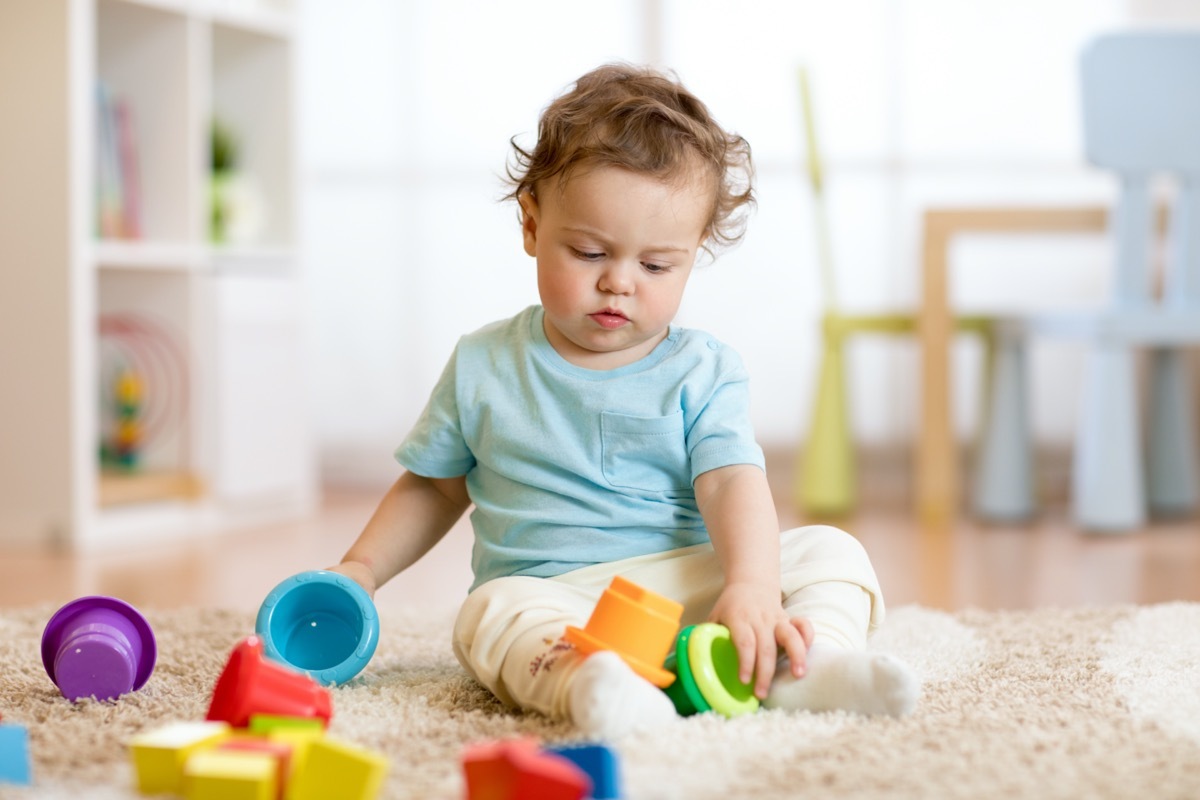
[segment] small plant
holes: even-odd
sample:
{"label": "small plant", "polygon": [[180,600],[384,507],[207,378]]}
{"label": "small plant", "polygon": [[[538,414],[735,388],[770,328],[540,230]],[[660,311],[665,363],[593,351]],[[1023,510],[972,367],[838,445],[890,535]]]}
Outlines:
{"label": "small plant", "polygon": [[239,144],[236,137],[228,127],[219,120],[214,118],[211,127],[211,167],[214,174],[222,174],[231,172],[237,167],[239,158]]}
{"label": "small plant", "polygon": [[245,164],[242,140],[226,123],[214,116],[211,126],[210,227],[210,240],[215,243],[242,243],[253,240],[261,231],[264,213],[263,201],[252,174],[245,173],[254,166]]}

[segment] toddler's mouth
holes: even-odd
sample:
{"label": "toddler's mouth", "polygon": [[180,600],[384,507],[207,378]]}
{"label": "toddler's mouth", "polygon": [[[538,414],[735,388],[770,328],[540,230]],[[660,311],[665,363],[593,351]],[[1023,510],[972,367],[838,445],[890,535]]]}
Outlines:
{"label": "toddler's mouth", "polygon": [[606,329],[616,329],[630,322],[625,315],[619,311],[611,309],[607,309],[589,315],[597,324]]}

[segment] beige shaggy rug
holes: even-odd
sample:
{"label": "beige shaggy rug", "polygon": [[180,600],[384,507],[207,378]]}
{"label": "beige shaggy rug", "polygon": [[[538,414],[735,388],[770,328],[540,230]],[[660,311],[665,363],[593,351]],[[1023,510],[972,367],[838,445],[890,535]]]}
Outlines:
{"label": "beige shaggy rug", "polygon": [[[947,614],[918,607],[896,608],[872,645],[910,661],[924,677],[924,694],[914,716],[900,720],[771,711],[729,721],[710,715],[681,719],[666,733],[633,736],[613,744],[620,755],[626,798],[922,798],[1200,798],[1200,604],[1154,606]],[[213,684],[233,644],[253,629],[251,615],[210,610],[145,611],[159,641],[159,662],[146,687],[115,702],[70,704],[52,686],[39,661],[39,640],[53,607],[0,611],[0,714],[30,730],[35,786],[26,790],[0,786],[0,798],[138,798],[124,743],[134,734],[172,721],[203,719]],[[448,616],[383,610],[383,639],[371,664],[357,679],[334,691],[332,734],[384,752],[392,763],[383,798],[463,798],[459,760],[465,744],[483,740],[534,734],[550,744],[576,739],[569,725],[507,711],[462,672],[450,653]]]}

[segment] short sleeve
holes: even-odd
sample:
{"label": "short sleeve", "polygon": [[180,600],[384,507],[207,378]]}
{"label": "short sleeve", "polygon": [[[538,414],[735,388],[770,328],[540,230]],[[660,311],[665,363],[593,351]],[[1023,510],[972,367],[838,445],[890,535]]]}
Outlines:
{"label": "short sleeve", "polygon": [[395,457],[400,464],[413,473],[430,478],[451,478],[465,475],[475,464],[475,459],[464,438],[457,396],[457,372],[458,350],[457,346],[441,375],[417,423],[395,451]]}
{"label": "short sleeve", "polygon": [[716,381],[686,435],[693,483],[699,475],[717,468],[738,464],[750,464],[765,469],[765,463],[761,447],[756,442],[750,414],[749,375],[734,351],[722,347],[722,368]]}

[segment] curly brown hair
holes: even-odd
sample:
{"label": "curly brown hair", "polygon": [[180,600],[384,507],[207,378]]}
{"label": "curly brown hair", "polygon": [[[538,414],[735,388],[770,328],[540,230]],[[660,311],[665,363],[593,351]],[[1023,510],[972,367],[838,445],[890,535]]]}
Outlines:
{"label": "curly brown hair", "polygon": [[561,185],[580,167],[614,166],[669,181],[686,179],[696,174],[697,167],[713,177],[715,188],[704,248],[713,254],[712,245],[725,248],[738,242],[744,234],[746,213],[755,203],[752,187],[753,169],[749,144],[742,136],[725,131],[714,119],[703,102],[681,85],[676,77],[645,67],[615,63],[601,66],[580,77],[571,89],[553,101],[541,114],[536,145],[527,151],[512,138],[513,159],[506,169],[511,190],[504,199],[517,199],[526,192],[536,195],[538,185],[556,176]]}

